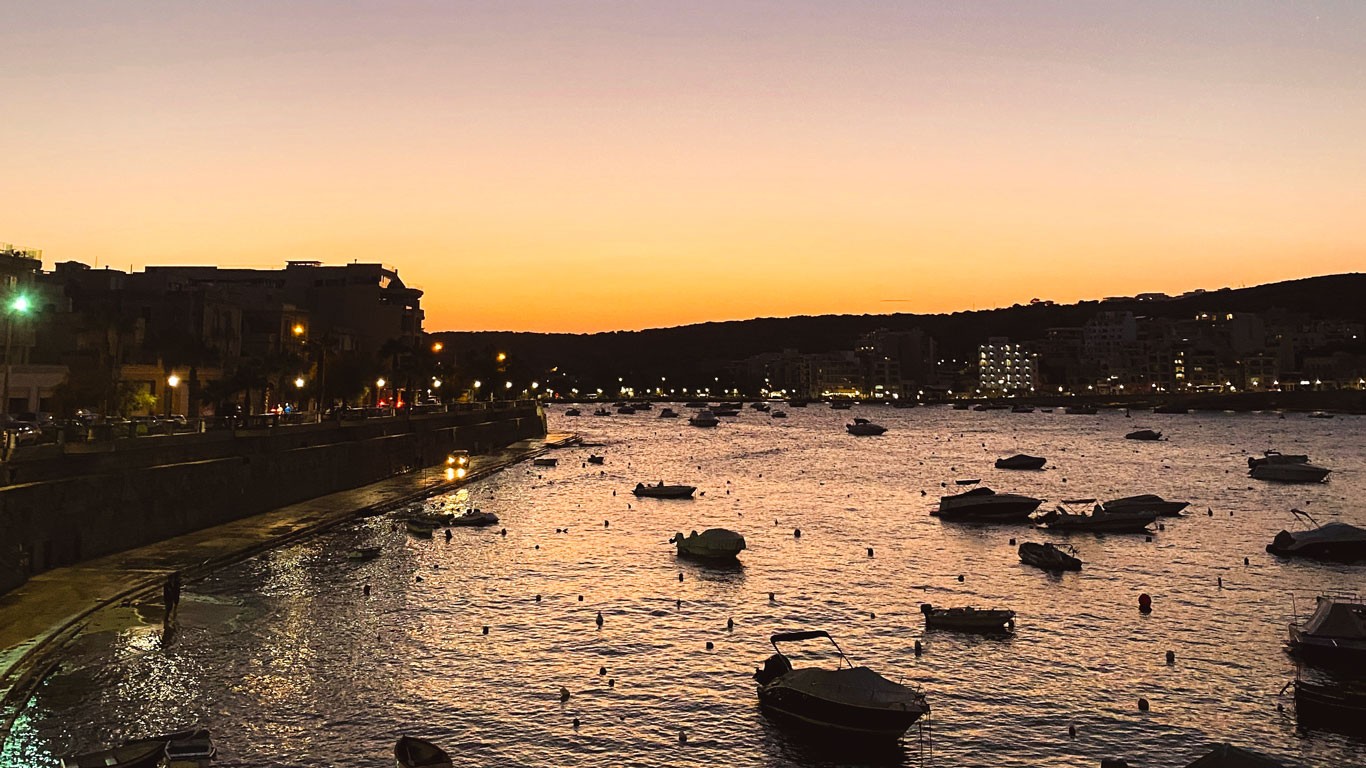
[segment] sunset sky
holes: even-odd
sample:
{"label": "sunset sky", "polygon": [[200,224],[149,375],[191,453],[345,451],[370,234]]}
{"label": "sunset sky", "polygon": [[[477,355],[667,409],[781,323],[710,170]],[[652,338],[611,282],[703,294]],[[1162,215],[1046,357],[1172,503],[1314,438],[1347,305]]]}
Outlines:
{"label": "sunset sky", "polygon": [[927,312],[1259,283],[1366,268],[1366,2],[748,2],[740,0],[673,2],[122,2],[3,2],[0,6],[0,158],[0,241],[43,250],[46,266],[68,259],[123,269],[168,263],[279,267],[288,259],[383,261],[424,291],[428,330],[596,331],[793,314]]}

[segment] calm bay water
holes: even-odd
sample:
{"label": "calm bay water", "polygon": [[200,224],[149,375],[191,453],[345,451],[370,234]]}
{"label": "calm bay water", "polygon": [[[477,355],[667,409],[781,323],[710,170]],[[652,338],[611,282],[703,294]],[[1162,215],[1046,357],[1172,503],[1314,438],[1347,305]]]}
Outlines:
{"label": "calm bay water", "polygon": [[[777,421],[751,410],[709,431],[647,413],[569,419],[553,408],[550,428],[574,430],[603,447],[559,449],[557,468],[515,467],[426,506],[494,510],[503,521],[492,529],[455,531],[452,541],[411,539],[389,514],[234,565],[187,588],[175,641],[163,648],[158,619],[129,627],[116,610],[73,648],[70,660],[41,686],[0,759],[5,766],[56,766],[55,755],[198,721],[213,730],[223,766],[375,766],[392,764],[392,743],[402,732],[432,738],[465,765],[592,766],[828,765],[871,762],[894,765],[1096,766],[1102,756],[1122,756],[1139,766],[1183,766],[1214,741],[1229,741],[1306,766],[1366,765],[1366,740],[1299,730],[1276,706],[1296,667],[1282,649],[1294,594],[1302,611],[1323,589],[1366,591],[1366,568],[1278,561],[1262,549],[1298,506],[1319,519],[1366,523],[1366,419],[1242,414],[1069,416],[860,406],[842,414],[817,404]],[[815,749],[762,717],[749,674],[770,652],[770,633],[803,628],[828,628],[852,658],[895,680],[922,685],[933,709],[923,740],[913,728],[901,750],[855,758]],[[1151,542],[1134,535],[1056,537],[1024,526],[957,526],[928,516],[943,488],[957,478],[980,478],[990,487],[1054,500],[1152,493],[1192,502],[1189,517],[1166,520]],[[1004,639],[924,631],[920,603],[1014,608],[1017,630]],[[749,541],[740,568],[717,568],[676,560],[668,536],[706,527],[733,527]],[[1326,485],[1271,485],[1247,478],[1245,455],[1269,448],[1304,454],[1335,470]],[[1011,540],[1067,540],[1086,563],[1083,572],[1054,577],[1019,563]],[[698,485],[701,495],[691,502],[634,499],[631,486],[661,480]],[[1019,451],[1050,458],[1043,472],[995,471],[992,460]],[[849,438],[842,424],[860,414],[890,427],[881,438]],[[1163,430],[1171,440],[1144,444],[1121,437],[1140,426]],[[378,561],[351,563],[349,547],[382,544]],[[1136,610],[1142,592],[1153,595],[1153,614]],[[584,464],[590,452],[607,456],[604,466]]]}

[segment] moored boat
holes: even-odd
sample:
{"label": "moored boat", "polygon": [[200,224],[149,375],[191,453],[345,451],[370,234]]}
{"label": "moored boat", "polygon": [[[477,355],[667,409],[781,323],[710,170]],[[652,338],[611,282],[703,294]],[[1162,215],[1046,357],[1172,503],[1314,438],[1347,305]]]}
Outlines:
{"label": "moored boat", "polygon": [[452,760],[446,752],[431,742],[423,739],[403,735],[396,743],[394,750],[397,768],[453,768]]}
{"label": "moored boat", "polygon": [[1323,482],[1332,470],[1305,462],[1286,462],[1278,463],[1257,464],[1249,472],[1250,478],[1274,482],[1295,483],[1316,483]]}
{"label": "moored boat", "polygon": [[770,417],[774,419],[784,419],[788,417],[788,415],[785,411],[779,410],[774,410],[770,413]]}
{"label": "moored boat", "polygon": [[211,759],[216,752],[208,731],[203,729],[190,729],[174,733],[126,742],[118,747],[62,758],[60,762],[61,768],[159,768],[172,756],[177,760],[192,761]]}
{"label": "moored boat", "polygon": [[593,415],[599,417],[612,416],[611,411],[605,408],[600,407],[594,411]]}
{"label": "moored boat", "polygon": [[1310,681],[1302,677],[1294,682],[1297,724],[1305,728],[1321,728],[1358,736],[1366,734],[1366,685],[1359,681],[1333,683]]}
{"label": "moored boat", "polygon": [[658,415],[658,418],[677,418],[679,414],[669,407],[663,407]]}
{"label": "moored boat", "polygon": [[349,559],[361,561],[374,559],[380,556],[382,550],[380,546],[367,546],[363,547],[355,547],[350,550],[348,554]]}
{"label": "moored boat", "polygon": [[555,467],[558,463],[558,459],[551,457],[543,457],[533,459],[533,465],[539,467]]}
{"label": "moored boat", "polygon": [[1265,450],[1262,457],[1248,457],[1247,461],[1249,469],[1253,469],[1259,466],[1269,464],[1285,464],[1308,463],[1310,459],[1308,455],[1300,454],[1283,454],[1277,451],[1271,450]]}
{"label": "moored boat", "polygon": [[1095,415],[1098,413],[1098,409],[1093,406],[1068,406],[1064,408],[1064,413],[1070,415]]}
{"label": "moored boat", "polygon": [[496,514],[489,512],[484,512],[476,508],[468,510],[464,513],[458,516],[454,516],[449,520],[448,525],[455,526],[483,526],[492,525],[498,523],[499,519]]}
{"label": "moored boat", "polygon": [[[855,744],[870,740],[897,740],[930,709],[924,695],[919,691],[892,681],[866,667],[853,665],[827,632],[819,630],[774,634],[770,639],[775,651],[754,674],[761,707],[767,711],[789,719],[804,728],[814,728],[849,740]],[[779,643],[804,641],[819,638],[829,639],[839,656],[834,670],[811,667],[796,669],[779,647]]]}
{"label": "moored boat", "polygon": [[587,457],[587,463],[591,464],[600,465],[604,464],[605,458],[604,456],[594,454]]}
{"label": "moored boat", "polygon": [[887,428],[864,419],[855,419],[854,423],[846,424],[846,429],[849,434],[855,436],[880,436],[886,432]]}
{"label": "moored boat", "polygon": [[928,603],[923,603],[920,608],[925,617],[927,628],[954,630],[969,632],[1004,632],[1014,627],[1015,612],[1007,609],[979,609],[971,607],[936,608]]}
{"label": "moored boat", "polygon": [[1035,411],[1035,407],[1024,405],[1016,405],[1011,407],[1011,413],[1032,413]]}
{"label": "moored boat", "polygon": [[1157,516],[1170,517],[1176,517],[1188,506],[1190,502],[1178,501],[1168,501],[1155,494],[1142,494],[1103,502],[1102,506],[1104,510],[1113,512],[1143,510],[1152,510]]}
{"label": "moored boat", "polygon": [[568,408],[564,413],[565,417],[566,416],[576,417],[581,415],[581,410],[577,408]]}
{"label": "moored boat", "polygon": [[1214,746],[1208,753],[1188,764],[1185,768],[1285,768],[1284,764],[1261,755],[1229,744],[1223,743]]}
{"label": "moored boat", "polygon": [[1290,624],[1288,645],[1293,652],[1307,659],[1324,663],[1356,666],[1366,662],[1366,603],[1354,597],[1330,595],[1321,595],[1317,599],[1315,612],[1305,621]]}
{"label": "moored boat", "polygon": [[1018,553],[1022,562],[1050,571],[1080,571],[1083,563],[1080,559],[1051,543],[1042,543],[1026,542],[1019,545]]}
{"label": "moored boat", "polygon": [[1026,470],[1038,470],[1043,468],[1047,460],[1043,457],[1038,457],[1021,454],[1017,454],[1013,456],[995,460],[995,467],[999,469]]}
{"label": "moored boat", "polygon": [[1160,440],[1163,434],[1159,431],[1148,429],[1141,429],[1126,434],[1125,438],[1130,440],[1153,441]]}
{"label": "moored boat", "polygon": [[621,405],[616,408],[616,412],[619,414],[628,415],[636,413],[637,409],[633,406],[629,405]]}
{"label": "moored boat", "polygon": [[670,541],[676,545],[677,554],[681,556],[712,560],[735,560],[740,552],[746,549],[745,539],[741,534],[727,529],[711,528],[699,533],[694,530],[686,537],[681,533],[676,533]]}
{"label": "moored boat", "polygon": [[661,481],[656,485],[647,485],[639,482],[632,491],[635,496],[640,497],[671,499],[691,499],[696,489],[693,485],[666,485]]}
{"label": "moored boat", "polygon": [[[1123,532],[1138,533],[1143,532],[1157,519],[1157,512],[1151,509],[1133,508],[1108,510],[1091,499],[1084,499],[1064,502],[1054,509],[1035,518],[1036,523],[1051,530],[1062,531]],[[1084,505],[1094,504],[1091,513],[1072,512],[1067,505]]]}
{"label": "moored boat", "polygon": [[696,427],[718,427],[719,421],[715,414],[709,409],[702,409],[689,418],[689,425]]}
{"label": "moored boat", "polygon": [[423,538],[431,538],[433,535],[433,525],[425,519],[414,519],[410,518],[405,521],[406,528],[410,534]]}
{"label": "moored boat", "polygon": [[1022,495],[1009,493],[997,493],[988,487],[978,487],[961,494],[941,497],[939,507],[930,514],[947,520],[990,521],[998,522],[1013,521],[1024,521],[1041,504],[1042,500]]}
{"label": "moored boat", "polygon": [[830,408],[834,410],[849,410],[853,405],[852,401],[837,400],[830,402]]}
{"label": "moored boat", "polygon": [[[1292,532],[1281,530],[1265,548],[1270,553],[1283,557],[1303,557],[1312,559],[1349,562],[1366,558],[1366,529],[1342,522],[1333,522],[1303,531]],[[1295,515],[1306,517],[1317,526],[1317,522],[1300,510],[1291,510]]]}

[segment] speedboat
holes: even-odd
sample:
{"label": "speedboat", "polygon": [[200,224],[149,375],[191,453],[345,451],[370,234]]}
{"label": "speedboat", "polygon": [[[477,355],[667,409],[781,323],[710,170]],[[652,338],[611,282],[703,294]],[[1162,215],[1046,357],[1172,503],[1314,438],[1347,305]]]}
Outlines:
{"label": "speedboat", "polygon": [[1323,728],[1351,735],[1361,735],[1362,724],[1366,722],[1366,685],[1358,681],[1333,684],[1308,680],[1302,677],[1294,681],[1297,724],[1305,728]]}
{"label": "speedboat", "polygon": [[1098,409],[1093,406],[1066,406],[1063,413],[1070,415],[1095,415],[1098,413]]}
{"label": "speedboat", "polygon": [[1041,504],[1042,500],[1022,495],[1009,493],[997,493],[988,487],[978,487],[961,494],[941,497],[939,505],[931,514],[947,520],[992,521],[1024,521]]}
{"label": "speedboat", "polygon": [[658,418],[677,418],[679,414],[671,408],[665,407],[659,412]]}
{"label": "speedboat", "polygon": [[600,407],[594,411],[593,415],[601,417],[606,416],[612,416],[611,411],[605,408]]}
{"label": "speedboat", "polygon": [[1140,510],[1150,510],[1163,517],[1174,517],[1179,516],[1180,512],[1188,506],[1190,502],[1176,501],[1168,501],[1155,494],[1142,494],[1103,502],[1102,506],[1104,510],[1112,512]]}
{"label": "speedboat", "polygon": [[[761,707],[768,711],[791,719],[802,727],[814,727],[855,741],[899,739],[916,721],[929,712],[930,708],[922,692],[887,679],[866,667],[853,665],[826,631],[814,630],[775,634],[769,639],[776,651],[754,675]],[[834,670],[812,667],[794,669],[790,660],[778,647],[778,643],[803,641],[818,638],[830,639],[838,654],[837,666]]]}
{"label": "speedboat", "polygon": [[571,416],[576,417],[581,415],[581,411],[577,408],[569,408],[564,413],[565,416]]}
{"label": "speedboat", "polygon": [[1168,404],[1170,405],[1160,405],[1153,408],[1152,411],[1155,414],[1185,414],[1189,413],[1189,409],[1185,406]]}
{"label": "speedboat", "polygon": [[1025,405],[1016,405],[1011,408],[1011,413],[1032,413],[1036,410],[1034,407]]}
{"label": "speedboat", "polygon": [[453,761],[444,750],[429,741],[414,737],[404,736],[397,740],[394,750],[397,768],[453,768]]}
{"label": "speedboat", "polygon": [[849,410],[853,404],[851,401],[831,401],[830,406],[832,410]]}
{"label": "speedboat", "polygon": [[649,410],[653,410],[653,403],[646,401],[642,401],[638,402],[630,403],[630,406],[636,411]]}
{"label": "speedboat", "polygon": [[1134,440],[1151,441],[1161,440],[1162,436],[1162,432],[1149,429],[1142,429],[1125,434],[1126,439]]}
{"label": "speedboat", "polygon": [[616,408],[616,413],[621,414],[628,415],[636,413],[636,408],[631,405],[621,405]]}
{"label": "speedboat", "polygon": [[684,407],[689,408],[703,409],[707,408],[709,404],[704,401],[691,401],[684,404]]}
{"label": "speedboat", "polygon": [[734,417],[739,416],[742,408],[728,406],[724,405],[719,405],[709,411],[716,417]]}
{"label": "speedboat", "polygon": [[1123,532],[1143,532],[1157,519],[1157,512],[1151,509],[1133,508],[1113,510],[1106,510],[1101,504],[1095,504],[1090,514],[1072,512],[1067,505],[1094,504],[1094,499],[1065,501],[1053,510],[1035,518],[1036,522],[1049,530],[1066,531]]}
{"label": "speedboat", "polygon": [[944,629],[971,632],[1005,632],[1014,627],[1015,611],[1003,609],[979,609],[971,607],[937,608],[928,603],[923,603],[920,608],[925,617],[927,629]]}
{"label": "speedboat", "polygon": [[587,457],[587,463],[591,464],[600,465],[604,464],[605,458],[604,456],[594,454]]}
{"label": "speedboat", "polygon": [[1285,454],[1272,450],[1263,451],[1263,457],[1248,457],[1247,461],[1249,469],[1254,469],[1259,466],[1270,464],[1287,464],[1308,463],[1310,459],[1308,455]]}
{"label": "speedboat", "polygon": [[886,432],[887,428],[864,419],[855,419],[854,423],[847,424],[846,429],[849,434],[855,436],[880,436]]}
{"label": "speedboat", "polygon": [[[1312,529],[1298,532],[1280,531],[1266,548],[1269,553],[1283,557],[1302,557],[1321,560],[1346,561],[1366,559],[1366,529],[1342,522],[1333,522]],[[1317,526],[1316,520],[1299,510],[1292,510],[1293,514],[1307,518]]]}
{"label": "speedboat", "polygon": [[683,485],[666,485],[661,481],[656,485],[646,485],[638,482],[632,492],[636,497],[643,497],[673,499],[691,498],[696,490],[695,486]]}
{"label": "speedboat", "polygon": [[689,425],[696,427],[715,427],[719,425],[719,420],[711,410],[704,408],[689,418]]}
{"label": "speedboat", "polygon": [[995,467],[999,469],[1026,470],[1038,470],[1043,468],[1046,462],[1046,458],[1042,457],[1036,457],[1023,454],[1017,454],[1008,458],[998,459],[995,462]]}
{"label": "speedboat", "polygon": [[751,409],[761,412],[768,412],[770,408],[769,404],[761,401],[758,401],[750,404]]}
{"label": "speedboat", "polygon": [[681,532],[674,535],[670,542],[675,544],[679,556],[713,560],[735,560],[740,552],[746,549],[745,539],[741,534],[727,529],[714,528],[705,530],[700,534],[694,530],[686,538]]}
{"label": "speedboat", "polygon": [[448,523],[448,525],[455,526],[483,526],[492,525],[498,523],[499,519],[497,515],[490,512],[486,513],[476,508],[468,510],[464,513],[458,516],[454,516]]}
{"label": "speedboat", "polygon": [[1050,571],[1080,571],[1083,563],[1080,559],[1051,543],[1042,543],[1026,542],[1019,545],[1019,556],[1022,562]]}
{"label": "speedboat", "polygon": [[780,410],[774,410],[770,413],[770,417],[776,419],[783,419],[788,417],[787,412]]}
{"label": "speedboat", "polygon": [[1308,659],[1322,662],[1359,665],[1366,661],[1366,603],[1359,599],[1340,596],[1322,595],[1317,598],[1316,611],[1304,623],[1290,623],[1288,645],[1292,651]]}
{"label": "speedboat", "polygon": [[1249,476],[1255,479],[1277,482],[1296,483],[1316,483],[1324,481],[1332,470],[1305,462],[1276,462],[1256,465],[1249,472]]}
{"label": "speedboat", "polygon": [[405,524],[409,533],[422,538],[431,538],[433,534],[433,526],[428,520],[422,519],[411,519],[405,520]]}
{"label": "speedboat", "polygon": [[808,406],[808,401],[803,399],[790,399],[788,402],[789,407],[794,408],[804,408]]}
{"label": "speedboat", "polygon": [[960,403],[955,403],[951,406],[953,410],[968,410],[970,404],[958,402]]}

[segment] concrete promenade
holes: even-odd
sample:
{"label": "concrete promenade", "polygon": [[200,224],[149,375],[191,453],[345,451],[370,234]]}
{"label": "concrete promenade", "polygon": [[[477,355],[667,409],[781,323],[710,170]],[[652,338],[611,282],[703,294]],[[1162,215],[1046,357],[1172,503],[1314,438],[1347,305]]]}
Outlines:
{"label": "concrete promenade", "polygon": [[[0,746],[4,743],[14,717],[21,711],[32,687],[53,667],[56,653],[101,608],[160,590],[168,574],[177,570],[188,583],[218,568],[292,541],[315,534],[354,518],[364,511],[406,504],[471,482],[576,439],[571,433],[551,433],[544,438],[519,441],[492,453],[472,456],[469,474],[463,481],[447,482],[442,465],[397,476],[363,487],[342,491],[148,545],[37,574],[19,588],[0,596]],[[162,601],[157,593],[152,602]]]}

